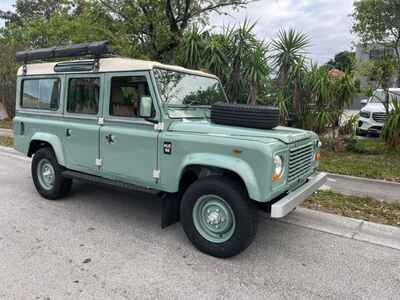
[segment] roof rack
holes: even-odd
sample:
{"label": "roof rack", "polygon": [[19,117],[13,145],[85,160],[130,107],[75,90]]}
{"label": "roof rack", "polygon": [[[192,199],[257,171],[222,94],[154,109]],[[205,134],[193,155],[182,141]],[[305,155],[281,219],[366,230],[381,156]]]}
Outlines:
{"label": "roof rack", "polygon": [[23,72],[25,76],[27,72],[27,63],[31,61],[38,60],[46,60],[58,58],[75,57],[90,56],[94,56],[93,70],[99,70],[99,59],[105,55],[109,53],[108,41],[99,41],[97,42],[87,43],[68,45],[70,46],[55,47],[39,49],[20,51],[16,53],[16,62],[23,62]]}

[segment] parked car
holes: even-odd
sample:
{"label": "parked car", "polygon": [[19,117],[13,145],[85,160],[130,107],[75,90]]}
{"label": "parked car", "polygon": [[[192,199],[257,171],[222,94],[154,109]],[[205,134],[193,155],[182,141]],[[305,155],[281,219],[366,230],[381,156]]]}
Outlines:
{"label": "parked car", "polygon": [[[365,105],[360,111],[360,115],[358,123],[357,131],[358,135],[365,135],[370,134],[379,135],[384,125],[385,120],[387,115],[385,104],[385,94],[383,89],[377,89],[369,99],[362,99],[360,104]],[[394,101],[400,101],[400,88],[389,88],[389,96],[390,104]],[[389,111],[393,109],[393,105],[389,104]]]}
{"label": "parked car", "polygon": [[[276,108],[228,104],[221,84],[216,76],[198,71],[146,61],[124,58],[100,58],[102,43],[93,44],[22,52],[17,54],[17,59],[25,64],[18,70],[16,112],[14,122],[15,148],[32,159],[31,170],[34,184],[40,195],[51,200],[59,199],[67,195],[75,179],[151,192],[162,196],[163,205],[162,218],[163,227],[180,220],[187,236],[199,250],[217,257],[228,257],[238,254],[248,247],[256,234],[257,222],[257,207],[271,204],[271,218],[283,218],[325,182],[326,174],[318,174],[320,141],[314,132],[278,126],[279,114]],[[30,59],[53,59],[65,55],[76,56],[90,53],[96,55],[95,59],[46,63],[28,64]]]}

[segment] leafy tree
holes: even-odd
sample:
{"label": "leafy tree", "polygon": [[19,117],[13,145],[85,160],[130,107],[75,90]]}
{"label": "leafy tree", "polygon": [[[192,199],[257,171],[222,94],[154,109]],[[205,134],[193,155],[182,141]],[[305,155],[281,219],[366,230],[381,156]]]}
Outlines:
{"label": "leafy tree", "polygon": [[384,105],[388,114],[390,109],[389,104],[389,91],[391,79],[396,70],[396,64],[393,58],[387,56],[376,60],[370,61],[366,61],[358,64],[356,69],[356,73],[367,78],[370,83],[375,85],[374,89],[381,88],[385,91],[385,99],[379,99]]}
{"label": "leafy tree", "polygon": [[400,1],[396,0],[365,0],[354,2],[354,11],[353,16],[354,20],[353,29],[360,37],[364,44],[369,45],[373,43],[392,48],[394,52],[397,66],[397,85],[400,86]]}
{"label": "leafy tree", "polygon": [[327,67],[331,69],[338,69],[344,72],[348,72],[346,71],[352,72],[355,66],[355,52],[344,51],[335,55],[334,59],[330,60],[327,64]]}
{"label": "leafy tree", "polygon": [[96,0],[99,11],[104,17],[120,24],[129,39],[134,41],[149,54],[150,58],[163,61],[170,61],[174,62],[174,51],[181,45],[184,34],[191,24],[196,23],[206,24],[208,20],[208,15],[214,12],[221,13],[222,9],[227,8],[237,9],[245,6],[253,0],[194,0],[190,1],[184,0],[141,0],[137,1],[123,0],[116,0],[112,1],[104,0]]}

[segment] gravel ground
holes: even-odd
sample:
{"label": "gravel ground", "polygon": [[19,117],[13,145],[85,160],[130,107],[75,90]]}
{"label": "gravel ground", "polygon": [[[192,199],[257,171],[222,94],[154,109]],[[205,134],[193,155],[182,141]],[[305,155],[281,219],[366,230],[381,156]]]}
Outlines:
{"label": "gravel ground", "polygon": [[0,299],[219,299],[223,298],[244,299],[400,299],[400,251],[370,244],[260,217],[259,231],[255,241],[249,249],[241,255],[232,259],[222,260],[207,256],[195,250],[186,238],[179,224],[174,225],[164,230],[160,228],[160,202],[156,198],[142,194],[117,191],[108,188],[76,184],[71,195],[63,201],[53,202],[42,199],[36,192],[31,181],[29,162],[0,152]]}

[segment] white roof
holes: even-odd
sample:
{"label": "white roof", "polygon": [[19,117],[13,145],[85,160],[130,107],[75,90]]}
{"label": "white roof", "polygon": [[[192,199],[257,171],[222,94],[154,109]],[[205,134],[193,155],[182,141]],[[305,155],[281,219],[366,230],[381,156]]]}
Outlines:
{"label": "white roof", "polygon": [[[169,70],[173,71],[189,73],[190,74],[204,76],[213,78],[217,78],[216,76],[205,72],[188,69],[182,67],[162,64],[157,62],[133,59],[129,58],[104,58],[100,59],[99,68],[98,72],[110,72],[127,71],[150,70],[154,68],[160,68]],[[50,62],[52,63],[47,63],[27,64],[27,76],[32,75],[38,75],[59,74],[64,72],[55,72],[54,68],[56,64],[61,62]],[[17,75],[19,76],[23,76],[23,67],[19,67]]]}

